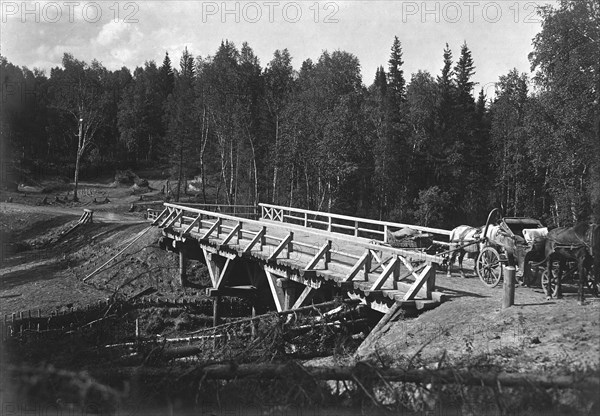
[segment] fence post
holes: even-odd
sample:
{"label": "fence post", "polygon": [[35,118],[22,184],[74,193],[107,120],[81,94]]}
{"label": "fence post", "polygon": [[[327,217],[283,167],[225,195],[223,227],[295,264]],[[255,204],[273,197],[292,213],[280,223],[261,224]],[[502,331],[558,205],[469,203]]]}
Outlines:
{"label": "fence post", "polygon": [[503,279],[504,280],[503,287],[504,289],[502,303],[502,310],[514,305],[515,278],[516,270],[514,266],[508,266],[504,268]]}

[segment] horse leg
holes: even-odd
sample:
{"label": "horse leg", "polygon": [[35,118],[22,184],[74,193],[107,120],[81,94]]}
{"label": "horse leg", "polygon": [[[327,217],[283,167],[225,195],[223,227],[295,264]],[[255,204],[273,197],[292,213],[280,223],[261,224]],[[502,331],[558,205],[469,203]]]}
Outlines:
{"label": "horse leg", "polygon": [[463,261],[465,254],[466,256],[466,251],[462,250],[461,251],[459,255],[459,266],[461,277],[464,278],[466,277],[463,270]]}
{"label": "horse leg", "polygon": [[451,277],[451,268],[454,263],[455,260],[458,253],[458,250],[454,250],[452,253],[452,254],[448,263],[447,270],[447,277]]}
{"label": "horse leg", "polygon": [[564,269],[565,265],[565,261],[561,259],[560,261],[559,259],[559,265],[557,277],[556,281],[557,287],[557,293],[556,297],[557,299],[561,299],[563,298],[562,291],[562,286],[561,284],[562,276]]}
{"label": "horse leg", "polygon": [[553,259],[551,254],[547,258],[546,264],[547,276],[546,287],[546,291],[547,295],[546,300],[550,300],[552,297],[552,286],[551,282],[552,278],[552,265]]}
{"label": "horse leg", "polygon": [[587,275],[584,274],[585,269],[584,264],[586,257],[585,255],[578,258],[578,272],[579,276],[578,293],[578,304],[583,306],[584,302],[584,282],[587,283]]}

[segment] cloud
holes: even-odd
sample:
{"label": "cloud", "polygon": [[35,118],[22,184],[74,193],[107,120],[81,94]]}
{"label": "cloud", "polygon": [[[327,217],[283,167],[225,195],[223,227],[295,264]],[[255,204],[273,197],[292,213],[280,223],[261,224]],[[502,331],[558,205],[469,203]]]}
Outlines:
{"label": "cloud", "polygon": [[96,38],[96,42],[100,45],[105,47],[109,47],[115,44],[133,44],[142,40],[143,35],[134,24],[111,20],[103,26]]}

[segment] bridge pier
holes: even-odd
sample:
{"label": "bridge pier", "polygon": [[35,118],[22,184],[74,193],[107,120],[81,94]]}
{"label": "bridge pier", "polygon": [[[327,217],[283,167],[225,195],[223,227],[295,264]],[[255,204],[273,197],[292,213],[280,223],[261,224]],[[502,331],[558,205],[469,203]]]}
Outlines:
{"label": "bridge pier", "polygon": [[221,296],[217,295],[218,296],[213,297],[213,326],[216,326],[220,324],[220,316],[221,300]]}
{"label": "bridge pier", "polygon": [[181,249],[179,251],[179,282],[181,286],[181,287],[185,287],[187,284],[187,277],[186,273],[187,261],[185,250]]}

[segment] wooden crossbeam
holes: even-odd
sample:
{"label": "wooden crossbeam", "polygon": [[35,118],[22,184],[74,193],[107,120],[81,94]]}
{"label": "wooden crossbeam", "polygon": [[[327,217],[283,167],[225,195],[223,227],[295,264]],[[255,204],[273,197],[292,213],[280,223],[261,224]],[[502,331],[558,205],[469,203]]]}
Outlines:
{"label": "wooden crossbeam", "polygon": [[216,289],[219,289],[225,280],[227,275],[229,272],[229,267],[232,262],[232,260],[228,259],[227,258],[224,265],[221,269],[215,286]]}
{"label": "wooden crossbeam", "polygon": [[184,231],[184,234],[186,234],[190,232],[195,225],[199,223],[202,219],[202,214],[199,214],[192,222],[192,223],[188,225]]}
{"label": "wooden crossbeam", "polygon": [[210,237],[213,232],[217,231],[217,237],[218,237],[220,233],[220,229],[222,221],[222,219],[221,218],[217,218],[215,222],[204,235],[202,238],[202,239],[206,239]]}
{"label": "wooden crossbeam", "polygon": [[[409,290],[402,299],[404,300],[413,300],[418,292],[429,279],[435,276],[436,267],[434,263],[426,266],[420,274],[419,277],[413,284]],[[428,292],[430,292],[431,288],[429,288]]]}
{"label": "wooden crossbeam", "polygon": [[408,269],[415,279],[418,279],[419,277],[414,268],[413,268],[411,263],[403,257],[401,256],[400,255],[400,259],[403,263],[407,269]]}
{"label": "wooden crossbeam", "polygon": [[171,217],[175,212],[176,211],[171,208],[169,208],[169,212],[165,219],[164,219],[162,223],[160,223],[159,227],[162,228],[163,228],[165,224],[169,221]]}
{"label": "wooden crossbeam", "polygon": [[169,221],[167,223],[165,226],[167,228],[171,226],[179,220],[183,215],[183,210],[178,210],[176,215]]}
{"label": "wooden crossbeam", "polygon": [[292,310],[295,309],[300,308],[303,304],[307,300],[314,295],[314,290],[311,286],[306,286],[302,293],[300,295],[291,308]]}
{"label": "wooden crossbeam", "polygon": [[214,289],[217,285],[218,277],[219,277],[218,268],[212,258],[212,253],[208,252],[207,250],[203,248],[202,250],[205,258],[207,267],[209,272],[209,274]]}
{"label": "wooden crossbeam", "polygon": [[368,281],[368,275],[370,270],[371,264],[371,258],[372,254],[370,250],[367,250],[360,258],[351,270],[349,274],[344,277],[343,282],[347,282],[352,280],[358,273],[363,267],[364,269],[365,281]]}
{"label": "wooden crossbeam", "polygon": [[324,268],[326,269],[328,268],[328,264],[330,260],[330,252],[332,243],[330,239],[327,242],[311,260],[305,268],[305,270],[310,270],[314,268],[324,256]]}
{"label": "wooden crossbeam", "polygon": [[292,250],[291,249],[292,245],[291,243],[293,239],[294,236],[293,232],[289,232],[289,233],[281,242],[270,256],[269,256],[268,260],[272,260],[276,259],[281,252],[287,247],[287,256],[285,257],[289,258],[289,254]]}
{"label": "wooden crossbeam", "polygon": [[152,226],[156,226],[159,222],[162,217],[165,213],[169,212],[169,209],[167,208],[165,208],[153,221],[151,224]]}
{"label": "wooden crossbeam", "polygon": [[381,289],[391,274],[396,275],[398,272],[398,268],[400,261],[398,256],[394,256],[371,287],[369,290],[372,291]]}
{"label": "wooden crossbeam", "polygon": [[278,286],[276,281],[278,277],[274,275],[265,267],[265,273],[272,293],[276,308],[278,312],[282,312],[285,298],[284,292],[282,287]]}
{"label": "wooden crossbeam", "polygon": [[239,221],[231,231],[220,244],[224,245],[228,244],[231,239],[235,236],[237,236],[237,240],[239,243],[239,234],[242,227],[242,223],[240,222]]}
{"label": "wooden crossbeam", "polygon": [[253,247],[259,242],[260,242],[260,248],[262,252],[262,247],[264,243],[264,237],[266,233],[266,228],[264,225],[257,233],[253,239],[243,251],[244,254],[249,253],[250,253]]}

